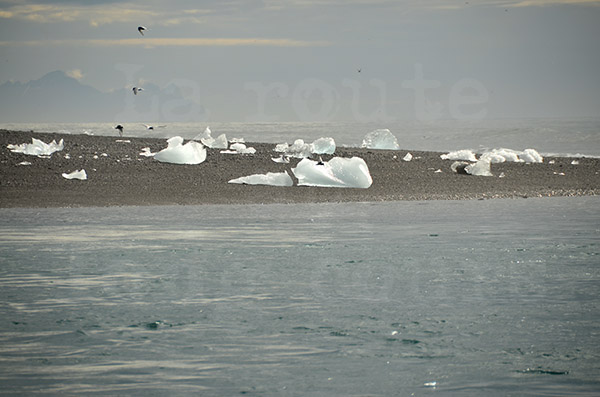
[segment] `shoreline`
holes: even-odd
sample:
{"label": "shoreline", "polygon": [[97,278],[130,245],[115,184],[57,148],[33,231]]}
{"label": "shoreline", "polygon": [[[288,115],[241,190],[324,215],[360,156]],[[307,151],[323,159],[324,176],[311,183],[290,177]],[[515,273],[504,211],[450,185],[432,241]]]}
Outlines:
{"label": "shoreline", "polygon": [[[573,164],[573,157],[548,157],[541,163],[508,163],[492,164],[491,169],[494,176],[487,177],[456,174],[450,168],[453,160],[442,160],[439,152],[414,151],[409,149],[389,150],[343,147],[337,147],[334,155],[322,155],[325,162],[332,157],[360,157],[366,162],[373,180],[372,186],[367,189],[295,186],[285,187],[228,184],[229,180],[254,174],[289,171],[301,159],[291,159],[290,164],[277,164],[270,159],[280,155],[273,151],[275,144],[247,142],[247,146],[258,150],[255,155],[221,154],[219,149],[208,149],[206,161],[197,165],[182,165],[162,163],[150,157],[139,156],[141,149],[148,146],[152,152],[158,152],[167,146],[166,139],[81,135],[0,130],[0,208],[100,207],[141,205],[266,204],[365,202],[416,200],[450,200],[600,195],[600,158],[577,158],[578,164]],[[64,149],[46,158],[10,152],[8,144],[30,143],[32,137],[47,143],[64,139]],[[85,168],[88,180],[66,180],[61,174]],[[401,160],[408,151],[414,156],[411,162]],[[32,165],[18,165],[24,161]]]}

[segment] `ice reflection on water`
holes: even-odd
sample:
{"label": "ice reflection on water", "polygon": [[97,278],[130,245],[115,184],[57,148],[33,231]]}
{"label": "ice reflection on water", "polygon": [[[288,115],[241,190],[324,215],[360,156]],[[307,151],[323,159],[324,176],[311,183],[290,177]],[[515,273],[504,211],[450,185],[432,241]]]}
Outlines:
{"label": "ice reflection on water", "polygon": [[598,197],[537,200],[305,205],[106,208],[36,210],[1,209],[0,234],[0,369],[4,393],[105,394],[191,394],[224,395],[246,393],[265,395],[409,395],[416,392],[467,395],[543,394],[549,391],[586,395],[598,391],[599,334]]}

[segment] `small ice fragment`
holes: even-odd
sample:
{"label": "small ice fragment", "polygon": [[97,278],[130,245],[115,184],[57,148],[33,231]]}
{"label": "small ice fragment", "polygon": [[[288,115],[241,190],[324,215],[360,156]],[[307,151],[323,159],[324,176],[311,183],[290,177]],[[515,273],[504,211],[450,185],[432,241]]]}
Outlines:
{"label": "small ice fragment", "polygon": [[101,156],[104,157],[108,157],[108,154],[106,153],[102,153]]}
{"label": "small ice fragment", "polygon": [[93,159],[97,159],[100,157],[98,155],[94,155],[93,158]]}
{"label": "small ice fragment", "polygon": [[398,335],[398,331],[396,330],[395,330],[390,334],[393,336]]}
{"label": "small ice fragment", "polygon": [[413,158],[412,154],[410,152],[408,153],[404,156],[402,160],[406,162],[408,162],[412,160]]}
{"label": "small ice fragment", "polygon": [[504,172],[501,172],[499,176],[499,178],[504,178],[505,176]]}
{"label": "small ice fragment", "polygon": [[437,385],[437,382],[435,381],[431,382],[428,382],[424,383],[424,386],[427,387],[434,387],[434,389]]}
{"label": "small ice fragment", "polygon": [[119,139],[114,142],[123,143],[131,143],[131,141],[129,140],[123,140]]}
{"label": "small ice fragment", "polygon": [[276,163],[288,164],[290,161],[290,159],[284,154],[283,153],[280,157],[276,158],[272,158],[272,162],[273,161]]}
{"label": "small ice fragment", "polygon": [[151,157],[155,155],[155,153],[152,153],[150,148],[149,147],[145,147],[141,149],[142,151],[143,152],[139,153],[140,156]]}
{"label": "small ice fragment", "polygon": [[555,172],[552,174],[557,175],[565,176],[564,175],[566,174],[562,172],[559,173]]}
{"label": "small ice fragment", "polygon": [[399,145],[396,138],[389,129],[377,129],[366,134],[363,140],[361,147],[365,148],[376,149],[399,150]]}
{"label": "small ice fragment", "polygon": [[440,169],[438,169],[433,172],[435,173],[440,173],[444,172]]}
{"label": "small ice fragment", "polygon": [[82,170],[77,170],[67,174],[68,173],[62,173],[62,176],[67,179],[74,179],[85,180],[87,179],[87,175],[84,169],[80,169]]}
{"label": "small ice fragment", "polygon": [[272,173],[270,172],[266,174],[256,174],[248,176],[238,178],[228,181],[228,183],[237,184],[260,185],[281,186],[285,186],[285,187],[293,185],[293,181],[287,172],[277,173]]}
{"label": "small ice fragment", "polygon": [[234,143],[230,145],[229,150],[223,150],[219,153],[226,154],[254,154],[256,153],[256,149],[252,147],[246,147],[246,145],[238,142],[239,143]]}
{"label": "small ice fragment", "polygon": [[449,153],[440,155],[440,158],[446,160],[456,160],[473,161],[473,162],[477,161],[477,160],[474,153],[470,150],[461,150],[450,152]]}
{"label": "small ice fragment", "polygon": [[547,163],[550,164],[555,164],[555,160],[551,160]]}
{"label": "small ice fragment", "polygon": [[24,166],[28,166],[32,164],[33,163],[26,161],[24,161],[18,164],[19,165]]}
{"label": "small ice fragment", "polygon": [[573,160],[571,163],[571,165],[579,165],[579,161],[577,160]]}
{"label": "small ice fragment", "polygon": [[64,157],[66,159],[70,159],[70,157],[71,159],[70,154],[65,154]]}

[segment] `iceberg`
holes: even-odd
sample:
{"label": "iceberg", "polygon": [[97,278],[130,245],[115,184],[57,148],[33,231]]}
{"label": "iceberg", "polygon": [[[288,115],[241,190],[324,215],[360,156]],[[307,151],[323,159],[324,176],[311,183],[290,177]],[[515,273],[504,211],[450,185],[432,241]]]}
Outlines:
{"label": "iceberg", "polygon": [[285,186],[285,187],[293,185],[293,180],[287,172],[277,173],[272,173],[270,172],[266,174],[256,174],[248,176],[242,177],[228,181],[228,183],[237,184],[260,185],[281,186]]}
{"label": "iceberg", "polygon": [[87,180],[87,175],[85,169],[80,169],[82,170],[77,170],[70,173],[62,173],[62,176],[67,179],[72,179]]}
{"label": "iceberg", "polygon": [[62,138],[57,145],[55,140],[47,144],[40,140],[32,137],[32,144],[25,143],[18,145],[10,144],[6,147],[15,153],[22,153],[27,155],[44,156],[49,156],[56,151],[60,151],[64,149],[64,141]]}
{"label": "iceberg", "polygon": [[450,152],[449,153],[440,155],[440,158],[445,160],[470,161],[474,162],[478,160],[473,152],[473,151],[464,149],[466,150],[461,150]]}
{"label": "iceberg", "polygon": [[366,134],[363,140],[361,147],[365,148],[376,149],[399,150],[399,145],[395,136],[391,133],[389,129],[377,129]]}
{"label": "iceberg", "polygon": [[194,141],[190,141],[183,146],[183,138],[178,135],[167,140],[168,146],[164,149],[154,155],[155,159],[161,162],[180,164],[187,164],[191,165],[195,164],[199,164],[205,161],[206,157],[206,150],[202,144]]}
{"label": "iceberg", "polygon": [[215,138],[212,137],[210,128],[206,127],[205,131],[201,134],[195,137],[193,140],[198,140],[204,145],[209,148],[218,149],[227,149],[228,145],[228,142],[225,134],[222,134]]}
{"label": "iceberg", "polygon": [[358,157],[347,158],[335,157],[327,162],[315,161],[305,158],[298,163],[296,167],[291,169],[298,181],[298,185],[303,186],[334,187],[359,188],[367,188],[371,186],[372,182],[372,178],[369,172],[367,165],[363,159]]}
{"label": "iceberg", "polygon": [[336,145],[334,139],[329,137],[323,137],[316,140],[312,142],[312,153],[317,154],[333,154],[336,149]]}

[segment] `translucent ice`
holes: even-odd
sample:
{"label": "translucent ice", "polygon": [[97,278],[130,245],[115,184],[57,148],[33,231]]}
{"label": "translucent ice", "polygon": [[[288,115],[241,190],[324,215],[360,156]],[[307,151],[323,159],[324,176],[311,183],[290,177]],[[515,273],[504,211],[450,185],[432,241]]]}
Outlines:
{"label": "translucent ice", "polygon": [[303,139],[296,139],[292,145],[285,143],[276,145],[274,151],[284,153],[289,157],[302,158],[310,157],[313,154],[332,154],[335,152],[336,146],[334,139],[327,137],[321,137],[311,143],[305,143]]}
{"label": "translucent ice", "polygon": [[406,162],[412,161],[413,157],[411,153],[407,153],[403,158],[402,160]]}
{"label": "translucent ice", "polygon": [[42,141],[32,137],[32,144],[25,143],[18,145],[9,144],[7,146],[12,152],[38,156],[49,156],[54,152],[63,150],[64,146],[64,142],[62,138],[58,144],[57,144],[55,140],[48,144],[47,144]]}
{"label": "translucent ice", "polygon": [[369,188],[372,183],[372,179],[368,169],[367,165],[363,159],[358,157],[348,158],[335,157],[327,162],[318,162],[305,158],[298,163],[296,167],[291,170],[298,180],[298,185],[305,186],[336,187]]}
{"label": "translucent ice", "polygon": [[491,172],[490,166],[490,162],[484,159],[476,162],[477,163],[467,165],[464,169],[468,174],[476,176],[493,176]]}
{"label": "translucent ice", "polygon": [[377,129],[366,134],[363,139],[362,146],[363,148],[380,149],[397,150],[399,149],[399,145],[395,136],[391,133],[389,129]]}
{"label": "translucent ice", "polygon": [[206,158],[206,150],[202,144],[194,141],[190,141],[184,145],[183,142],[183,138],[178,135],[167,140],[168,147],[155,154],[154,157],[157,161],[178,164],[198,164],[204,162]]}
{"label": "translucent ice", "polygon": [[458,151],[448,152],[450,153],[440,155],[440,158],[446,160],[457,160],[472,161],[474,162],[478,160],[472,150],[458,150]]}
{"label": "translucent ice", "polygon": [[151,157],[155,155],[155,153],[152,153],[150,148],[149,147],[145,147],[141,149],[141,153],[139,153],[140,156]]}
{"label": "translucent ice", "polygon": [[229,181],[228,183],[237,184],[262,185],[279,186],[293,186],[293,181],[287,172],[277,173],[272,173],[270,172],[266,174],[256,174],[235,179]]}
{"label": "translucent ice", "polygon": [[334,139],[329,137],[323,137],[316,140],[312,143],[312,153],[317,154],[333,154],[336,149],[336,145]]}
{"label": "translucent ice", "polygon": [[67,179],[73,179],[86,180],[87,178],[86,170],[82,169],[81,170],[70,172],[72,173],[62,173],[62,176]]}
{"label": "translucent ice", "polygon": [[211,131],[209,127],[206,127],[205,131],[201,134],[195,137],[194,140],[199,140],[207,147],[217,149],[227,149],[228,145],[228,142],[225,134],[221,134],[216,138],[211,137]]}

